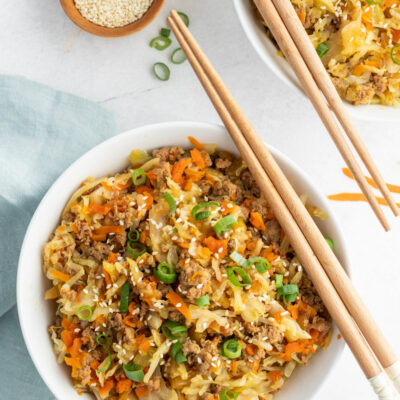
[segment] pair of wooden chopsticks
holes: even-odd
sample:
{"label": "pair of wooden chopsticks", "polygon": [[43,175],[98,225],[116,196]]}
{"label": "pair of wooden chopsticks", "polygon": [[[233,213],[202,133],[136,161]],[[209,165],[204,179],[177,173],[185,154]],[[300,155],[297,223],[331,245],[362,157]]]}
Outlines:
{"label": "pair of wooden chopsticks", "polygon": [[367,168],[395,216],[399,216],[399,210],[390,192],[348,113],[315,49],[289,0],[253,0],[282,51],[290,64],[335,144],[356,180],[359,186],[377,217],[386,231],[391,230],[387,220],[363,174],[342,132],[330,110],[330,106],[354,147]]}
{"label": "pair of wooden chopsticks", "polygon": [[381,399],[394,399],[396,394],[375,358],[374,353],[384,368],[391,368],[392,377],[398,376],[398,361],[378,326],[363,303],[342,267],[287,179],[237,103],[177,13],[172,11],[168,21],[176,37],[215,108],[277,218],[288,237],[296,253],[309,275],[323,301],[366,376]]}

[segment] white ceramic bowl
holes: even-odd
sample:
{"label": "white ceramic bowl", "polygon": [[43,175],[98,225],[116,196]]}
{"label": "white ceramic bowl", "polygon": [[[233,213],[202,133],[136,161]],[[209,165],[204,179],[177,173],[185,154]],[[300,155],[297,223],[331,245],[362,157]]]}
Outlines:
{"label": "white ceramic bowl", "polygon": [[[47,328],[53,321],[53,308],[50,302],[44,300],[44,292],[49,287],[49,283],[42,273],[41,264],[41,254],[43,246],[58,223],[61,211],[71,195],[83,180],[89,176],[99,177],[122,170],[128,165],[127,158],[132,148],[151,149],[167,145],[190,146],[186,136],[196,137],[202,142],[217,143],[220,148],[237,153],[229,136],[223,127],[204,123],[184,122],[169,122],[135,129],[107,140],[86,153],[68,168],[55,182],[41,201],[28,227],[21,251],[19,262],[17,284],[17,295],[19,318],[25,342],[34,363],[41,376],[58,400],[75,400],[91,399],[89,395],[79,396],[72,387],[70,375],[67,367],[57,364],[53,351]],[[327,350],[319,352],[307,367],[297,369],[282,391],[276,396],[276,400],[308,400],[314,395],[336,363],[345,343],[336,339],[336,327],[332,342]],[[324,197],[315,187],[307,176],[289,159],[273,148],[269,147],[277,161],[293,184],[298,193],[308,193],[312,203],[324,209],[330,216],[329,220],[318,223],[324,234],[334,240],[338,257],[347,268],[349,264],[345,242],[337,220]]]}
{"label": "white ceramic bowl", "polygon": [[[255,15],[254,11],[251,4],[251,0],[234,0],[234,5],[241,24],[249,40],[261,58],[270,69],[282,80],[289,86],[305,95],[295,75],[288,62],[283,58],[277,54],[277,49],[265,33],[265,28]],[[358,119],[369,120],[400,120],[400,110],[393,107],[378,105],[372,105],[354,106],[349,103],[345,103],[348,110],[351,116]]]}

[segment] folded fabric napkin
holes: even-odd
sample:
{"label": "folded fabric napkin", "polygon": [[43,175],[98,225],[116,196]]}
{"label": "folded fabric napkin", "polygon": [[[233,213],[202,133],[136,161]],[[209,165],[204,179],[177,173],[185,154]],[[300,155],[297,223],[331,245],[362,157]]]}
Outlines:
{"label": "folded fabric napkin", "polygon": [[41,199],[54,180],[77,158],[96,144],[116,134],[116,125],[113,115],[96,104],[81,98],[69,94],[63,93],[21,77],[9,76],[0,76],[0,253],[0,335],[2,342],[0,349],[0,380],[1,384],[0,398],[10,400],[18,399],[43,400],[54,398],[42,381],[34,367],[24,344],[18,321],[16,306],[16,275],[19,252],[25,232],[31,217]]}

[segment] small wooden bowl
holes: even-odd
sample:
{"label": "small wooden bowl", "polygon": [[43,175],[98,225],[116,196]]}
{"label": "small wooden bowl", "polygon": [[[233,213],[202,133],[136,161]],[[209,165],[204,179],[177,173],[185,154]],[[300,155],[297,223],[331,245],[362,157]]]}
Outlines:
{"label": "small wooden bowl", "polygon": [[145,14],[138,20],[122,27],[110,28],[98,25],[88,20],[82,16],[77,8],[76,8],[74,0],[59,0],[67,16],[79,27],[89,33],[103,37],[123,37],[137,32],[143,29],[152,22],[159,12],[164,4],[164,0],[153,0],[153,2]]}

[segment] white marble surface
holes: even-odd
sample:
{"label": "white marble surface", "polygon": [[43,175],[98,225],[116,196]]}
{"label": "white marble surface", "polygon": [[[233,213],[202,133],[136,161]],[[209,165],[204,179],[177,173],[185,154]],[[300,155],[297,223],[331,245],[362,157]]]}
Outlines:
{"label": "white marble surface", "polygon": [[[165,23],[165,17],[173,6],[190,14],[192,31],[263,138],[289,156],[309,174],[324,193],[357,192],[357,186],[340,173],[344,164],[308,101],[278,80],[264,65],[251,47],[240,27],[231,0],[168,0],[158,18],[145,30],[133,36],[114,40],[99,38],[82,32],[66,18],[57,0],[3,0],[1,4],[0,73],[19,74],[63,90],[82,96],[99,103],[115,113],[120,132],[141,125],[170,120],[191,120],[219,122],[217,116],[187,63],[172,68],[169,82],[161,82],[153,78],[150,69],[153,62],[166,60],[170,52],[158,52],[147,45]],[[385,234],[365,203],[331,203],[340,219],[352,252],[354,282],[390,341],[400,354],[398,343],[400,324],[398,308],[400,301],[400,266],[398,253],[400,237],[400,220],[396,221],[385,208],[394,230]],[[366,143],[388,182],[400,184],[400,128],[392,123],[377,123],[356,121]],[[341,361],[315,398],[329,400],[371,400],[375,398],[350,352],[347,348]]]}

